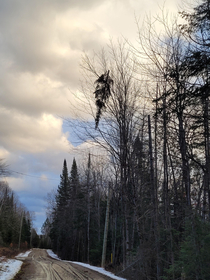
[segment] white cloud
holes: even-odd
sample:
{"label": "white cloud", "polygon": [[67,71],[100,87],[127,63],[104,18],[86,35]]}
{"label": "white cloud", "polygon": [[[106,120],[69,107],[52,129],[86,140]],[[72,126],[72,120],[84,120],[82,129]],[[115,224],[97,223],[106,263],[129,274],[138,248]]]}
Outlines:
{"label": "white cloud", "polygon": [[8,110],[12,109],[23,113],[28,115],[32,115],[36,116],[46,112],[47,113],[55,114],[61,116],[65,116],[70,114],[69,104],[70,100],[74,101],[72,94],[69,89],[60,82],[56,80],[51,79],[42,74],[37,75],[33,75],[28,73],[22,74],[7,73],[3,76],[0,76],[0,104]]}
{"label": "white cloud", "polygon": [[[134,13],[143,20],[145,13],[154,13],[161,4],[155,0],[144,0],[140,1],[132,0],[38,0],[34,1],[22,0],[6,0],[0,2],[0,127],[1,131],[0,142],[0,158],[5,158],[11,169],[17,172],[25,174],[12,173],[12,177],[7,178],[11,188],[18,193],[22,202],[43,219],[44,195],[53,188],[57,187],[59,181],[50,180],[50,178],[59,178],[62,168],[64,158],[66,157],[70,171],[73,157],[77,153],[81,159],[87,151],[100,155],[101,151],[91,147],[91,143],[83,143],[74,150],[68,139],[70,135],[64,131],[63,120],[58,116],[74,116],[70,108],[74,107],[77,102],[72,92],[78,93],[80,75],[78,70],[83,50],[89,53],[95,50],[96,52],[106,45],[110,37],[118,38],[122,35],[132,41],[137,39]],[[166,7],[174,10],[180,1],[166,0]],[[81,104],[76,113],[81,113],[86,120],[89,116],[83,112],[85,106]],[[26,176],[31,175],[36,177]]]}
{"label": "white cloud", "polygon": [[0,159],[4,159],[8,157],[10,155],[9,151],[5,149],[5,148],[0,146]]}
{"label": "white cloud", "polygon": [[0,145],[6,149],[15,152],[31,153],[32,154],[44,152],[51,150],[67,151],[69,149],[68,134],[62,132],[62,120],[53,116],[53,115],[45,113],[39,117],[35,117],[28,115],[22,114],[13,110],[8,110],[1,107],[0,114],[0,125],[2,134],[0,140]]}
{"label": "white cloud", "polygon": [[9,185],[12,189],[13,191],[18,192],[24,191],[28,189],[28,185],[27,184],[24,180],[24,178],[17,178],[13,177],[9,177],[8,176],[7,181]]}

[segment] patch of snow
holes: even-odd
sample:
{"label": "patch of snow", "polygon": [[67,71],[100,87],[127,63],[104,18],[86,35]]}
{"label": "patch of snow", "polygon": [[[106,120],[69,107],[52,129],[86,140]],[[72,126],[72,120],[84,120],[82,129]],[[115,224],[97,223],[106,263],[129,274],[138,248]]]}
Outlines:
{"label": "patch of snow", "polygon": [[61,260],[52,250],[48,249],[47,252],[49,256],[55,259],[60,260]]}
{"label": "patch of snow", "polygon": [[18,259],[7,259],[6,261],[2,261],[2,259],[0,259],[0,280],[9,280],[13,278],[18,272],[20,269],[23,262],[20,260],[16,260],[19,259],[23,259],[28,256],[31,251],[26,251],[28,252],[18,254],[15,258],[17,258]]}
{"label": "patch of snow", "polygon": [[17,274],[21,267],[22,263],[22,261],[11,259],[10,259],[5,262],[1,262],[0,265],[0,280],[9,280],[11,279]]}
{"label": "patch of snow", "polygon": [[108,271],[107,271],[103,268],[92,266],[88,264],[77,262],[71,262],[82,266],[83,266],[98,272],[107,276],[113,279],[122,280],[127,280],[124,278],[119,277]]}
{"label": "patch of snow", "polygon": [[[110,272],[109,272],[102,268],[98,267],[92,266],[88,264],[77,262],[72,262],[73,263],[83,266],[98,272],[107,276],[113,279],[120,280],[125,280],[127,279],[123,278],[117,276]],[[52,252],[52,250],[47,250],[47,253],[53,258],[58,259],[56,260],[61,260],[57,255]],[[71,263],[71,261],[69,261],[70,263]]]}
{"label": "patch of snow", "polygon": [[31,251],[31,250],[27,251],[25,253],[21,253],[16,256],[17,257],[28,257],[28,256]]}
{"label": "patch of snow", "polygon": [[28,258],[28,256],[31,251],[31,250],[27,251],[25,253],[21,253],[16,256],[15,258],[18,259],[25,259],[27,256]]}

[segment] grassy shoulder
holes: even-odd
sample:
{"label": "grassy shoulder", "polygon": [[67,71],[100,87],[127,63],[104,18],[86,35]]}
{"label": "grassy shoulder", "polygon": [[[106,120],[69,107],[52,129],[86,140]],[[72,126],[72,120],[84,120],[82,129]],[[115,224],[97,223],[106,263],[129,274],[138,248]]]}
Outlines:
{"label": "grassy shoulder", "polygon": [[21,276],[23,275],[26,268],[29,264],[30,263],[23,262],[23,263],[20,269],[16,275],[11,279],[14,280],[21,280],[22,279]]}

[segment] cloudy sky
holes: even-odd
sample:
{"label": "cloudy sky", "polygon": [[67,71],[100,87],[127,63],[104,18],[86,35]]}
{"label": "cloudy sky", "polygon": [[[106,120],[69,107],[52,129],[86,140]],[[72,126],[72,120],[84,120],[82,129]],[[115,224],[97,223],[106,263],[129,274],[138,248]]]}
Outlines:
{"label": "cloudy sky", "polygon": [[[74,142],[70,142],[74,137],[60,116],[65,117],[71,117],[70,103],[75,102],[73,93],[79,89],[79,65],[81,61],[81,56],[84,51],[90,53],[106,45],[110,38],[118,38],[124,36],[134,43],[137,39],[137,29],[135,23],[135,15],[143,21],[145,14],[156,14],[163,1],[151,0],[20,0],[0,0],[0,132],[0,158],[4,158],[13,172],[10,178],[4,178],[30,212],[34,210],[36,217],[34,224],[39,233],[45,218],[45,195],[59,184],[59,176],[61,172],[64,158],[66,157],[69,169],[72,163]],[[173,0],[165,0],[165,7],[171,11],[176,12],[181,1]]]}

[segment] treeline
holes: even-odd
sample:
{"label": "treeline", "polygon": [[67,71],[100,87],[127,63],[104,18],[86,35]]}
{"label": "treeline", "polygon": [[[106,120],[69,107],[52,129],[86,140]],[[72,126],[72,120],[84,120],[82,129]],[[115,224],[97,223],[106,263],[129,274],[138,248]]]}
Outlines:
{"label": "treeline", "polygon": [[107,184],[102,173],[104,166],[99,168],[98,166],[94,168],[89,155],[86,165],[86,168],[82,168],[79,174],[75,158],[73,161],[71,171],[68,172],[67,162],[64,160],[60,183],[55,194],[53,194],[49,200],[48,217],[42,227],[42,234],[46,237],[46,243],[49,236],[53,251],[57,253],[62,259],[72,260],[98,264],[101,258],[104,229],[104,223],[106,208],[106,200]]}
{"label": "treeline", "polygon": [[[78,119],[75,133],[82,139],[91,141],[105,149],[109,156],[109,167],[105,173],[96,173],[89,157],[85,173],[78,174],[75,160],[69,176],[65,160],[60,182],[51,213],[48,217],[48,231],[51,237],[53,248],[62,258],[100,264],[104,244],[106,244],[106,263],[112,262],[112,266],[121,268],[121,275],[130,279],[209,279],[210,243],[210,129],[209,125],[210,115],[209,108],[210,84],[210,1],[204,0],[189,12],[181,12],[182,21],[180,25],[179,18],[171,19],[167,13],[155,19],[161,32],[157,32],[149,19],[142,30],[139,26],[139,46],[133,46],[124,42],[115,45],[111,42],[108,53],[103,51],[92,59],[86,54],[83,59],[84,71],[86,80],[82,87],[86,99],[83,108],[87,109],[87,103],[90,107],[95,103],[97,109],[91,107],[89,111],[95,119],[95,123],[87,121],[87,117]],[[75,122],[69,119],[69,125],[75,128]],[[105,231],[105,221],[108,222],[108,232]]]}
{"label": "treeline", "polygon": [[19,201],[17,197],[14,193],[10,188],[6,182],[2,181],[0,183],[0,246],[9,246],[12,248],[27,249],[31,246],[34,246],[36,243],[37,235],[36,231],[32,227],[32,218],[30,213],[26,209]]}

